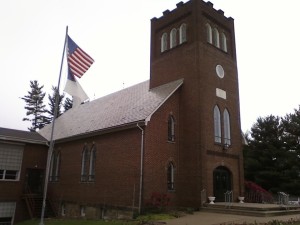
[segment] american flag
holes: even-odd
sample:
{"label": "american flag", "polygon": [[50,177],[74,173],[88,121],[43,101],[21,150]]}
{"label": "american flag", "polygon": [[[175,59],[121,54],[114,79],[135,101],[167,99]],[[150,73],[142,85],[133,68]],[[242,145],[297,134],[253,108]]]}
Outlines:
{"label": "american flag", "polygon": [[81,78],[84,74],[90,67],[93,64],[94,60],[77,45],[68,35],[68,52],[67,56],[69,68],[71,73],[79,78]]}

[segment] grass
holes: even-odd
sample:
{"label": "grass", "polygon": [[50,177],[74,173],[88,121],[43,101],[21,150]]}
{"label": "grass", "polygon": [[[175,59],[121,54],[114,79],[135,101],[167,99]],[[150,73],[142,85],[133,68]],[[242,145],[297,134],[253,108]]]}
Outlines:
{"label": "grass", "polygon": [[[57,219],[48,219],[44,221],[44,224],[47,225],[138,225],[139,223],[139,221],[127,221],[117,220],[113,221],[97,220],[83,220],[79,219],[77,220]],[[15,224],[17,225],[38,225],[40,224],[40,220],[29,220],[19,223]]]}
{"label": "grass", "polygon": [[[178,215],[176,214],[170,213],[172,214],[147,214],[139,216],[134,220],[92,220],[76,219],[78,220],[72,219],[74,220],[68,219],[45,219],[44,224],[47,225],[137,225],[146,224],[146,222],[153,221],[158,221],[172,219],[178,217]],[[300,221],[294,221],[292,220],[285,222],[280,221],[276,220],[270,220],[272,221],[261,223],[225,223],[223,224],[232,225],[289,225],[291,224],[296,225],[300,225]],[[36,220],[29,220],[18,223],[15,225],[38,225],[40,224],[40,220],[34,219]]]}
{"label": "grass", "polygon": [[[175,218],[175,216],[171,214],[147,214],[139,216],[134,220],[108,220],[110,221],[104,220],[86,220],[80,219],[76,220],[62,219],[45,219],[44,224],[47,225],[138,225],[143,223],[141,222],[150,221],[154,221],[165,220]],[[41,224],[39,219],[34,219],[36,220],[29,220],[18,223],[15,225],[37,225]]]}

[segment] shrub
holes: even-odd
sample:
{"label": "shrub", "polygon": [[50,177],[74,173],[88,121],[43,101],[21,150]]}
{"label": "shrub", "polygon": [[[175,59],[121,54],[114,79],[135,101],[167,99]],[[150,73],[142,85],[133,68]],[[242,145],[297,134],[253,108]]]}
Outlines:
{"label": "shrub", "polygon": [[153,192],[150,197],[150,199],[146,201],[146,206],[148,210],[150,210],[160,212],[164,211],[169,205],[171,200],[170,196],[164,193]]}
{"label": "shrub", "polygon": [[272,194],[260,186],[255,183],[251,181],[245,181],[245,188],[246,192],[245,197],[247,202],[256,202],[260,203],[265,202],[270,202],[270,203],[274,202],[274,200]]}

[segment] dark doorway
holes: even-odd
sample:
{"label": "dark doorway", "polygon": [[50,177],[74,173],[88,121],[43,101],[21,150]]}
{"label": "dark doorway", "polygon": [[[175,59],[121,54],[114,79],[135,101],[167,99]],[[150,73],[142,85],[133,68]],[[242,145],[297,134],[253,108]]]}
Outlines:
{"label": "dark doorway", "polygon": [[43,180],[44,170],[40,169],[27,169],[26,176],[26,192],[35,193],[33,194],[38,194],[42,193],[43,189]]}
{"label": "dark doorway", "polygon": [[221,166],[215,169],[213,173],[213,181],[214,191],[214,195],[216,198],[217,199],[214,201],[223,202],[225,201],[225,193],[232,190],[232,185],[231,174],[229,170],[225,167]]}

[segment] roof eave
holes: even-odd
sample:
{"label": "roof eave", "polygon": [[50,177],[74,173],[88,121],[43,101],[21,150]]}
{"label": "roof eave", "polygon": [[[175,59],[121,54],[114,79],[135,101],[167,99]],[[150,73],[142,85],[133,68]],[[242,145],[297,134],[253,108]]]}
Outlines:
{"label": "roof eave", "polygon": [[155,108],[151,114],[149,114],[145,120],[145,125],[147,125],[149,121],[150,121],[152,116],[166,101],[181,87],[183,83],[184,79],[181,79],[181,81],[175,89],[174,87],[174,89],[160,104]]}
{"label": "roof eave", "polygon": [[139,126],[144,126],[146,125],[146,121],[144,120],[138,120],[140,121],[136,121],[125,124],[120,125],[103,129],[89,132],[82,134],[72,136],[60,139],[55,140],[55,143],[60,143],[77,140],[85,138],[87,138],[100,135],[116,132],[124,130],[131,129],[137,127],[137,124],[139,124]]}
{"label": "roof eave", "polygon": [[18,142],[25,143],[36,144],[47,145],[47,140],[39,140],[29,139],[16,137],[10,136],[0,135],[0,141],[5,141]]}

